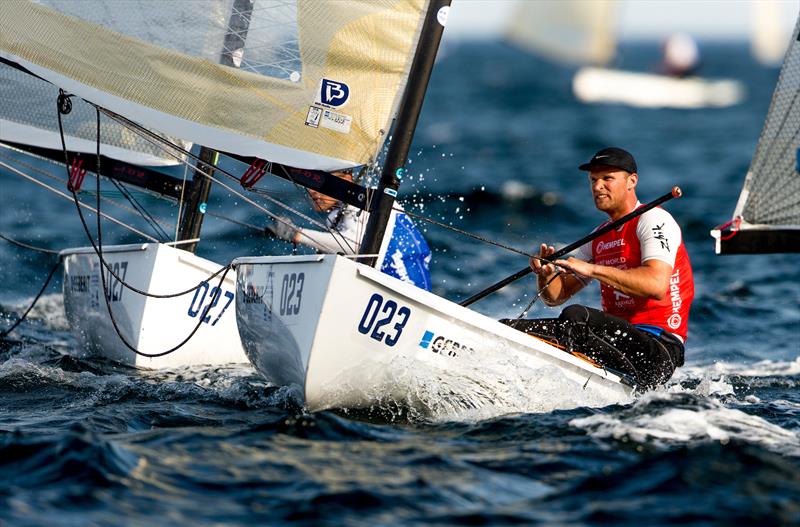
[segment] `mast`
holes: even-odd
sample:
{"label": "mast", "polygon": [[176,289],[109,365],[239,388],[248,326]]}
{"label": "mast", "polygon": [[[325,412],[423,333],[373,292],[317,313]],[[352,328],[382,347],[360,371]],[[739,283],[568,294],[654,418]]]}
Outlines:
{"label": "mast", "polygon": [[[201,147],[198,156],[202,162],[193,173],[192,180],[192,186],[180,224],[178,235],[179,240],[195,239],[199,237],[210,191],[214,169],[219,154],[211,148]],[[239,68],[250,22],[254,0],[235,0],[233,5],[220,59],[220,65]],[[194,253],[196,249],[197,243],[193,242],[181,246],[185,250]]]}
{"label": "mast", "polygon": [[[451,0],[430,0],[425,19],[395,124],[392,138],[378,187],[378,206],[370,214],[359,251],[364,254],[378,254],[399,187],[399,177],[406,171],[404,167],[413,137],[444,27]],[[369,265],[374,266],[378,257],[372,257],[364,260]]]}

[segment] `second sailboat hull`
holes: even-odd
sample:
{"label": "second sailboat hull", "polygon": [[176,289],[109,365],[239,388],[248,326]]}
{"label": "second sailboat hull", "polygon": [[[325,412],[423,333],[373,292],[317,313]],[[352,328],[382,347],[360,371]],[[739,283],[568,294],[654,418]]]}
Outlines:
{"label": "second sailboat hull", "polygon": [[[141,295],[127,288],[107,270],[103,269],[106,285],[104,289],[100,272],[101,267],[94,249],[90,247],[62,250],[64,265],[64,302],[67,319],[87,355],[99,356],[125,364],[153,368],[162,368],[247,362],[236,328],[234,308],[234,283],[231,271],[221,286],[221,293],[217,302],[211,305],[216,288],[220,285],[218,276],[188,294],[173,298],[154,298]],[[103,257],[117,276],[134,287],[154,294],[168,294],[192,288],[222,267],[186,251],[159,244],[135,244],[103,247]],[[118,331],[132,347],[146,354],[157,354],[176,346],[189,335],[199,322],[199,328],[192,338],[176,351],[163,356],[150,358],[138,355],[123,343]],[[117,326],[115,330],[107,305]]]}

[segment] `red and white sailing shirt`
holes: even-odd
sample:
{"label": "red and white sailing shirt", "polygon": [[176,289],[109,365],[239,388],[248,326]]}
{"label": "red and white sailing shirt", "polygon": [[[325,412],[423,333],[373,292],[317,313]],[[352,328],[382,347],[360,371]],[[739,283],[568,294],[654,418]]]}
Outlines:
{"label": "red and white sailing shirt", "polygon": [[[680,228],[675,220],[666,210],[656,207],[620,227],[605,234],[580,249],[581,256],[586,259],[590,258],[597,264],[623,269],[637,268],[650,259],[662,260],[671,266],[673,270],[669,283],[668,294],[661,300],[631,296],[601,282],[601,299],[603,311],[624,319],[632,323],[657,326],[680,337],[684,342],[686,338],[689,313],[694,294],[693,273]],[[637,203],[638,209],[642,203]]]}

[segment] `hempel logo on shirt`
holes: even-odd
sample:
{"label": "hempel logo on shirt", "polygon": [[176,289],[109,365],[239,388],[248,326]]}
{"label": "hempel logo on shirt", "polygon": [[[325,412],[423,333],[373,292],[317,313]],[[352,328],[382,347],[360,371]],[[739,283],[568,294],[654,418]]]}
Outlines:
{"label": "hempel logo on shirt", "polygon": [[596,253],[599,254],[606,250],[624,246],[626,245],[623,238],[618,239],[608,242],[599,241],[596,248]]}
{"label": "hempel logo on shirt", "polygon": [[680,327],[682,321],[682,317],[679,313],[682,304],[682,300],[680,294],[680,281],[679,270],[677,270],[670,279],[670,284],[669,288],[670,298],[672,305],[672,314],[667,321],[668,326],[672,329],[676,329]]}

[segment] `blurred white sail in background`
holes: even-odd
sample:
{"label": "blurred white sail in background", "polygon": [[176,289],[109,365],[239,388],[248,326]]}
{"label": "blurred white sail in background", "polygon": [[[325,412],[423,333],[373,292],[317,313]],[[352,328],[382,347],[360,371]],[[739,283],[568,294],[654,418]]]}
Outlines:
{"label": "blurred white sail in background", "polygon": [[607,63],[614,57],[616,45],[616,20],[617,2],[613,0],[539,0],[518,3],[507,28],[507,38],[524,49],[559,62],[602,65]]}
{"label": "blurred white sail in background", "polygon": [[751,3],[752,8],[751,31],[751,51],[753,56],[762,64],[776,67],[780,65],[788,46],[790,35],[786,24],[785,9],[785,2],[778,0],[758,0]]}

